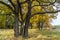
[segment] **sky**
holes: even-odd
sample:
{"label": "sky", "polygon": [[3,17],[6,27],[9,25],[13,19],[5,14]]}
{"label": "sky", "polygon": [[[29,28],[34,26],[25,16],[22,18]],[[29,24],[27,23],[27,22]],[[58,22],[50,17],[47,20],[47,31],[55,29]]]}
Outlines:
{"label": "sky", "polygon": [[[58,12],[57,18],[55,19],[53,19],[51,24],[54,25],[60,25],[60,12]],[[60,4],[56,3],[55,2],[55,6],[59,7],[58,8],[58,10],[60,10]],[[53,6],[54,9],[57,10],[57,8]]]}
{"label": "sky", "polygon": [[52,23],[50,24],[55,25],[60,25],[60,12],[58,12],[57,18],[52,20]]}

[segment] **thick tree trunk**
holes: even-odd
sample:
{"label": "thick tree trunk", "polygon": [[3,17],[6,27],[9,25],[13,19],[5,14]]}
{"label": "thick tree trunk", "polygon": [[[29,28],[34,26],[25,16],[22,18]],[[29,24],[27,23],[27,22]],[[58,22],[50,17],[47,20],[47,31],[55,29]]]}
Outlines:
{"label": "thick tree trunk", "polygon": [[24,32],[23,36],[26,37],[28,37],[28,31],[29,21],[26,20],[24,28]]}
{"label": "thick tree trunk", "polygon": [[15,14],[14,17],[14,36],[17,37],[19,36],[19,29],[18,18]]}
{"label": "thick tree trunk", "polygon": [[28,29],[30,20],[31,12],[31,0],[27,0],[28,2],[28,11],[26,15],[25,21],[24,32],[23,31],[24,34],[23,35],[26,39],[28,36]]}
{"label": "thick tree trunk", "polygon": [[18,23],[19,19],[18,21],[19,13],[19,6],[17,5],[15,5],[14,14],[14,36],[17,37],[19,36],[19,21]]}

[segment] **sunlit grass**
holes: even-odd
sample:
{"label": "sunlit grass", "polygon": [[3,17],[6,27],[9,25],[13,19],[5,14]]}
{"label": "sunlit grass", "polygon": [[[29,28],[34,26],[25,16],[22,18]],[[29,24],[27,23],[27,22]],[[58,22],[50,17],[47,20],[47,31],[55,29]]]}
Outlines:
{"label": "sunlit grass", "polygon": [[[33,29],[29,29],[28,33],[29,32],[28,40],[60,40],[60,32],[58,31],[52,30],[48,30],[44,29],[44,30]],[[13,29],[0,29],[0,40],[13,40],[14,36],[14,34]],[[20,37],[19,40],[21,40]]]}
{"label": "sunlit grass", "polygon": [[9,40],[13,37],[13,33],[14,33],[12,29],[8,30],[10,29],[0,29],[0,40]]}

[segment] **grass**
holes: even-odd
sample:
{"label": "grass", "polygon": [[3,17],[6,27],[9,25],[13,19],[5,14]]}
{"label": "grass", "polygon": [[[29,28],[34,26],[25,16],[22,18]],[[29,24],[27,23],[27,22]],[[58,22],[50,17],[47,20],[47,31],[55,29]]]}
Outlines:
{"label": "grass", "polygon": [[[38,31],[35,31],[35,33],[29,35],[32,35],[30,38],[32,38],[33,39],[34,36],[34,40],[40,40],[41,39],[41,40],[60,40],[60,32],[59,31],[55,31],[55,30],[45,30],[45,29],[44,30],[38,30]],[[34,35],[33,35],[34,34]]]}
{"label": "grass", "polygon": [[8,40],[12,38],[13,36],[13,30],[11,29],[0,29],[0,40]]}
{"label": "grass", "polygon": [[[28,40],[60,40],[60,33],[58,29],[58,31],[52,30],[48,30],[44,29],[44,30],[33,29],[29,29],[28,33],[29,32]],[[14,33],[12,29],[0,29],[0,40],[15,40],[13,39],[14,37]],[[19,36],[18,40],[21,40]],[[23,40],[25,40],[24,38]]]}
{"label": "grass", "polygon": [[40,31],[40,34],[46,36],[46,37],[55,38],[59,38],[60,36],[60,32],[58,31],[51,31],[47,30],[44,30]]}

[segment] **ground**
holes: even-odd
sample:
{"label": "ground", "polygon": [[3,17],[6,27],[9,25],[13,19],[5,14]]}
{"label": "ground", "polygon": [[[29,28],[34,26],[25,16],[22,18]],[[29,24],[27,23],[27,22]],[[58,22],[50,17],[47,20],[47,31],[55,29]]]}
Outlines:
{"label": "ground", "polygon": [[[60,40],[60,30],[55,29],[57,30],[54,29],[52,30],[47,30],[45,29],[41,30],[35,29],[29,29],[29,33],[28,40],[56,40]],[[0,29],[0,40],[16,40],[14,36],[14,34],[13,29]],[[25,39],[20,36],[18,39],[19,40],[26,40],[28,39]]]}

